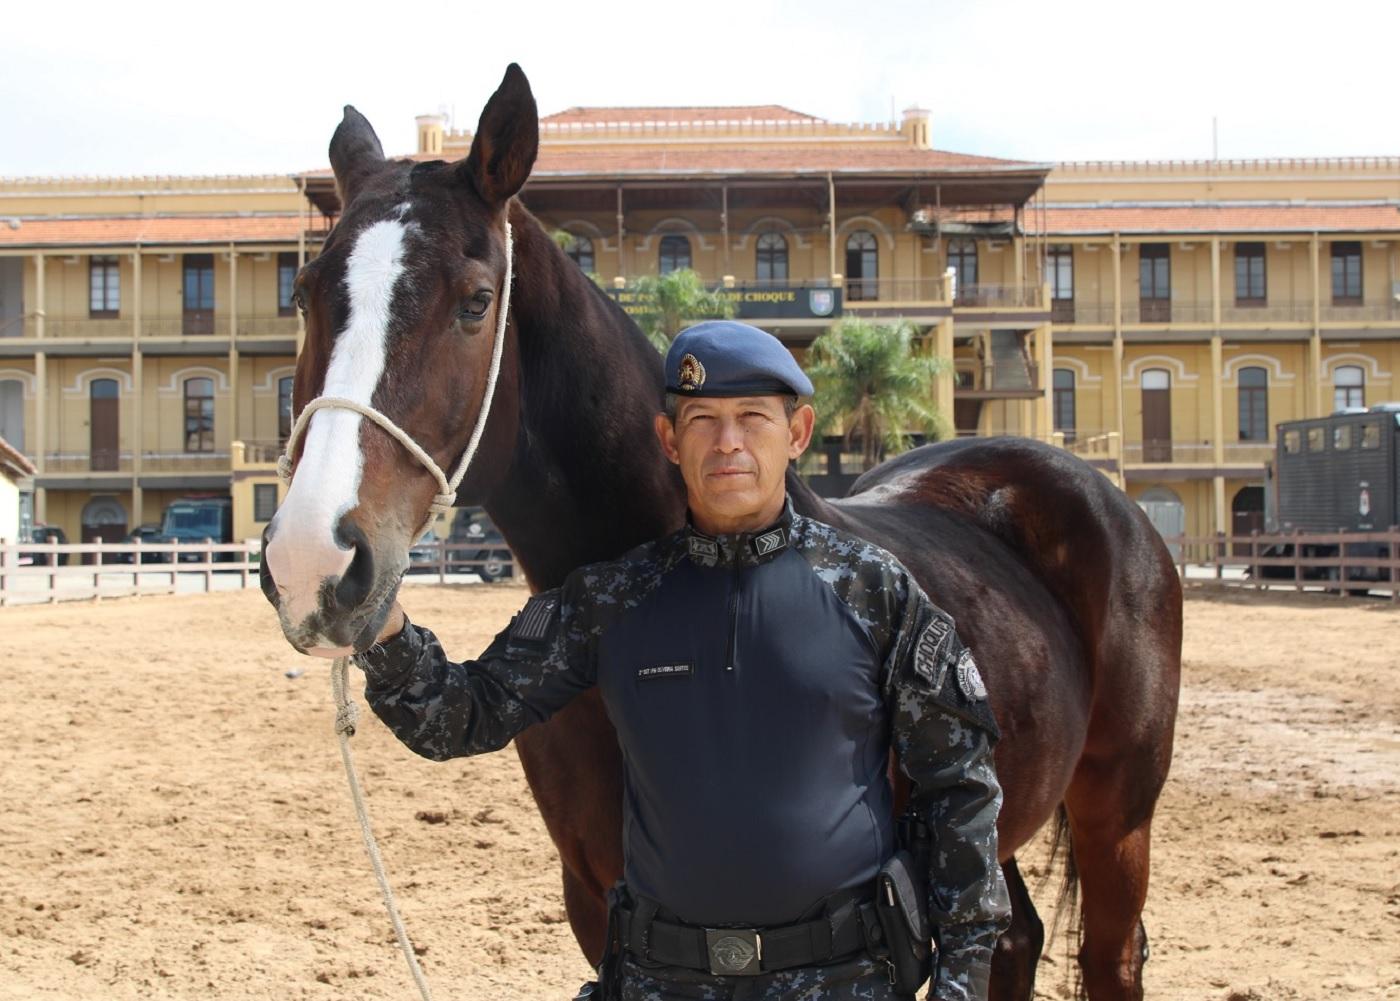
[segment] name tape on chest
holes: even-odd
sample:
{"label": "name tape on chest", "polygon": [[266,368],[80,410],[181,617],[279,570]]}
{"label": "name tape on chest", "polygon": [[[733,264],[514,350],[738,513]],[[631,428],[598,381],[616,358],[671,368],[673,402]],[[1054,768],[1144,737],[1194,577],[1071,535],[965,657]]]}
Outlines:
{"label": "name tape on chest", "polygon": [[533,596],[516,617],[511,627],[510,637],[517,641],[538,643],[546,639],[559,604],[559,598],[555,592]]}
{"label": "name tape on chest", "polygon": [[693,674],[693,666],[689,663],[673,663],[640,668],[637,672],[637,680],[652,680],[665,678],[688,677]]}
{"label": "name tape on chest", "polygon": [[914,662],[914,671],[936,690],[942,687],[947,668],[943,655],[944,650],[953,634],[952,623],[945,618],[935,618],[927,626],[916,643]]}

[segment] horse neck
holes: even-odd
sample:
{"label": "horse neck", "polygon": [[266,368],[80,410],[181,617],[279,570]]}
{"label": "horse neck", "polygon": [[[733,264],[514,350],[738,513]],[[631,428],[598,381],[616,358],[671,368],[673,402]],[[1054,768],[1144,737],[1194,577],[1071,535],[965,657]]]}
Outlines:
{"label": "horse neck", "polygon": [[640,543],[675,530],[684,518],[684,493],[678,474],[662,453],[651,428],[663,387],[660,358],[631,320],[559,248],[528,211],[515,204],[510,218],[516,234],[516,289],[511,302],[519,357],[520,422],[510,470],[485,507],[512,547],[531,584],[539,589],[556,586],[577,566],[613,557]]}

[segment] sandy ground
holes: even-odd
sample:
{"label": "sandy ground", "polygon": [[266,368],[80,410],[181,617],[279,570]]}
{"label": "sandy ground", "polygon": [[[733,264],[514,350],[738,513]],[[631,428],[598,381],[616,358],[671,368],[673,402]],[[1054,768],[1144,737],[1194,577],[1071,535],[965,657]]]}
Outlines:
{"label": "sandy ground", "polygon": [[[361,848],[331,728],[327,665],[298,658],[285,646],[259,593],[133,599],[0,611],[5,646],[0,709],[0,848],[0,997],[85,999],[404,998],[414,996]],[[1188,601],[1183,702],[1174,770],[1157,815],[1152,888],[1146,915],[1153,951],[1147,970],[1148,997],[1240,1001],[1400,997],[1400,612],[1382,601],[1298,597],[1210,597],[1197,594]],[[445,999],[568,999],[587,973],[564,919],[556,862],[513,753],[438,765],[415,758],[370,718],[355,740],[356,753],[402,908],[437,996]],[[521,588],[413,588],[405,597],[416,620],[433,624],[456,655],[475,653],[526,597]],[[1068,998],[1066,942],[1048,947],[1039,978],[1043,997]]]}

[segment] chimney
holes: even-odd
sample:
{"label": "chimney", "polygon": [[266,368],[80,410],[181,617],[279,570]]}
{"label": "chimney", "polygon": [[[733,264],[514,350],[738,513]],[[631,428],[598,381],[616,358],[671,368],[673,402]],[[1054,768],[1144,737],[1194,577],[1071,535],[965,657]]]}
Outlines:
{"label": "chimney", "polygon": [[923,149],[931,149],[931,115],[930,110],[914,106],[905,109],[903,113],[903,122],[901,130],[912,147]]}
{"label": "chimney", "polygon": [[443,143],[445,116],[441,114],[427,114],[416,117],[418,141],[417,150],[419,154],[441,155],[443,151]]}

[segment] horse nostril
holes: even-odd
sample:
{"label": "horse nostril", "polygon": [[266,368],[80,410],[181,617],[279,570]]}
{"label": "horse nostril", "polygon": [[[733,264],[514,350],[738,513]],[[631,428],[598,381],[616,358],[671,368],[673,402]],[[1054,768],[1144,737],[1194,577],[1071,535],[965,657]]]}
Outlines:
{"label": "horse nostril", "polygon": [[372,549],[360,528],[346,517],[342,519],[337,528],[337,541],[344,547],[352,549],[353,555],[350,564],[343,572],[334,592],[337,605],[346,611],[358,608],[368,597],[374,584],[374,561]]}

